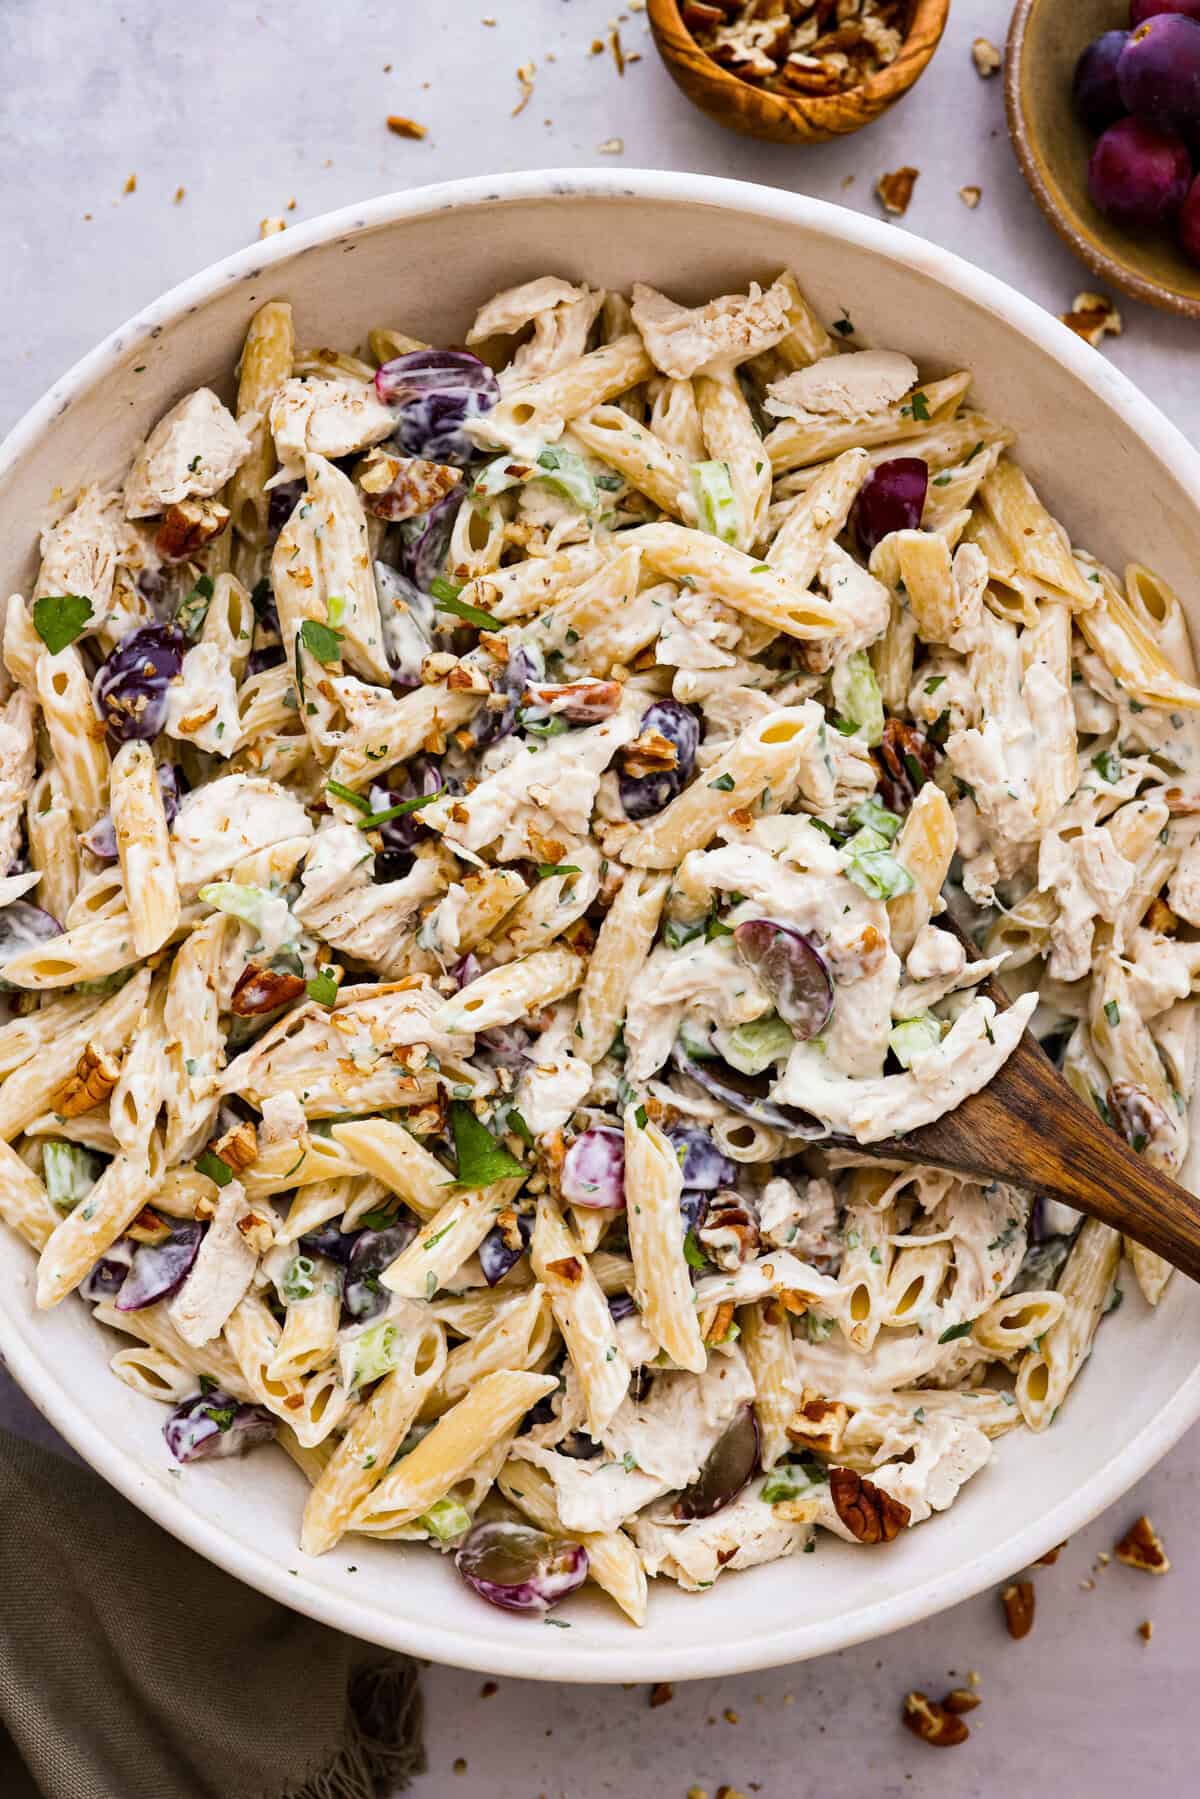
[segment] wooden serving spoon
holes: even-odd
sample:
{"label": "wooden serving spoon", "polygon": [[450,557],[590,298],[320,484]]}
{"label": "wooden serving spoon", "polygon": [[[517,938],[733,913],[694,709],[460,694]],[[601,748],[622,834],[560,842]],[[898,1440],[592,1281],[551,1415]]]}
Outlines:
{"label": "wooden serving spoon", "polygon": [[[1200,1199],[1152,1166],[1073,1092],[1027,1029],[1018,1046],[989,1085],[934,1122],[900,1137],[863,1145],[850,1138],[837,1138],[838,1145],[868,1156],[901,1163],[923,1163],[985,1180],[998,1178],[1044,1198],[1060,1200],[1122,1232],[1196,1280],[1200,1280]],[[976,988],[1006,1010],[1007,996],[989,980]],[[975,948],[944,912],[937,924],[955,930],[974,957]]]}

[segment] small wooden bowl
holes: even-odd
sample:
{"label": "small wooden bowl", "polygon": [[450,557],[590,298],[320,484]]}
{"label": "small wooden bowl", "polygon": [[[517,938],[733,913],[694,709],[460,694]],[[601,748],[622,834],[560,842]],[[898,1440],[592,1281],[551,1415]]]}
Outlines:
{"label": "small wooden bowl", "polygon": [[1043,213],[1061,237],[1102,281],[1156,307],[1200,319],[1200,269],[1186,260],[1169,232],[1137,234],[1125,230],[1094,207],[1087,190],[1087,167],[1094,139],[1077,115],[1071,97],[1075,63],[1085,46],[1104,31],[1128,27],[1128,0],[1017,0],[1007,40],[1005,87],[1009,131],[1021,169]]}
{"label": "small wooden bowl", "polygon": [[858,87],[828,97],[785,97],[743,80],[722,67],[698,45],[682,21],[677,0],[648,0],[648,15],[657,47],[676,84],[701,111],[723,126],[752,137],[791,144],[820,142],[856,131],[883,113],[915,83],[936,50],[948,17],[950,0],[913,0],[911,22],[901,51],[893,63]]}

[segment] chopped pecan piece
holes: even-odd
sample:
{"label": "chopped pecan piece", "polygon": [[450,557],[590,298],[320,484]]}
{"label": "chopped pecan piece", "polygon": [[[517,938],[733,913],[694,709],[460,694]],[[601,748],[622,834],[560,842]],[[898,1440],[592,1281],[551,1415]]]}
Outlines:
{"label": "chopped pecan piece", "polygon": [[649,729],[624,747],[618,754],[625,773],[632,778],[640,778],[672,770],[677,764],[677,750],[675,744],[657,729]]}
{"label": "chopped pecan piece", "polygon": [[1177,930],[1179,922],[1178,917],[1169,905],[1159,896],[1153,900],[1145,915],[1143,922],[1146,928],[1163,935],[1172,935]]}
{"label": "chopped pecan piece", "polygon": [[720,1189],[713,1195],[697,1233],[700,1245],[715,1264],[726,1271],[734,1271],[752,1257],[759,1244],[760,1236],[757,1217],[734,1190]]}
{"label": "chopped pecan piece", "polygon": [[270,1013],[293,1001],[306,991],[306,982],[301,976],[264,967],[251,961],[243,970],[234,987],[230,1008],[236,1016],[249,1017]]}
{"label": "chopped pecan piece", "polygon": [[517,1213],[510,1207],[502,1210],[496,1217],[495,1226],[505,1247],[516,1254],[523,1250],[524,1243],[520,1230]]}
{"label": "chopped pecan piece", "polygon": [[156,1245],[165,1242],[171,1235],[171,1227],[153,1207],[148,1205],[143,1207],[134,1219],[126,1228],[126,1234],[139,1244]]}
{"label": "chopped pecan piece", "polygon": [[1023,1639],[1032,1630],[1035,1612],[1035,1591],[1032,1581],[1024,1580],[1011,1583],[1002,1590],[1001,1599],[1009,1635],[1016,1640]]}
{"label": "chopped pecan piece", "polygon": [[885,806],[897,813],[907,813],[917,792],[934,773],[937,761],[936,750],[921,733],[905,721],[890,717],[884,727],[883,739],[873,758],[879,773],[879,792]]}
{"label": "chopped pecan piece", "polygon": [[490,684],[482,671],[458,660],[446,673],[446,685],[448,690],[481,694],[491,693]]}
{"label": "chopped pecan piece", "polygon": [[250,1209],[236,1220],[236,1227],[250,1248],[258,1255],[265,1255],[273,1246],[275,1239],[275,1231],[270,1219],[262,1212]]}
{"label": "chopped pecan piece", "polygon": [[1137,1570],[1155,1574],[1165,1574],[1171,1567],[1161,1541],[1147,1516],[1141,1515],[1114,1547],[1114,1553],[1119,1561]]}
{"label": "chopped pecan piece", "polygon": [[959,197],[969,209],[974,210],[979,206],[982,196],[982,189],[976,185],[964,185],[958,191]]}
{"label": "chopped pecan piece", "polygon": [[734,1322],[735,1305],[733,1301],[723,1301],[714,1308],[712,1317],[704,1334],[704,1340],[707,1345],[714,1346],[725,1341]]}
{"label": "chopped pecan piece", "polygon": [[1130,1080],[1119,1080],[1108,1089],[1106,1102],[1113,1119],[1121,1133],[1135,1150],[1139,1152],[1151,1145],[1163,1146],[1170,1143],[1173,1135],[1171,1121],[1164,1107],[1143,1088]]}
{"label": "chopped pecan piece", "polygon": [[935,1747],[956,1746],[968,1740],[969,1729],[962,1719],[915,1689],[905,1696],[902,1721],[913,1734],[928,1744]]}
{"label": "chopped pecan piece", "polygon": [[393,114],[386,117],[387,129],[394,134],[407,138],[419,140],[424,139],[427,134],[427,127],[406,116]]}
{"label": "chopped pecan piece", "polygon": [[1146,1643],[1150,1642],[1153,1632],[1153,1622],[1148,1619],[1142,1621],[1137,1627],[1139,1637]]}
{"label": "chopped pecan piece", "polygon": [[651,1709],[658,1708],[672,1701],[674,1694],[673,1684],[669,1682],[658,1682],[650,1689],[649,1704]]}
{"label": "chopped pecan piece", "polygon": [[798,1405],[787,1428],[787,1436],[799,1446],[832,1455],[839,1454],[850,1415],[849,1407],[843,1402],[830,1402],[809,1388],[804,1388]]}
{"label": "chopped pecan piece", "polygon": [[623,690],[620,682],[613,680],[594,680],[581,679],[562,683],[540,683],[530,686],[524,703],[545,707],[573,722],[588,723],[599,722],[611,716],[619,707]]}
{"label": "chopped pecan piece", "polygon": [[461,470],[417,457],[402,457],[387,449],[375,448],[356,470],[356,480],[362,492],[366,509],[379,518],[396,522],[418,516],[446,497],[462,478]]}
{"label": "chopped pecan piece", "polygon": [[254,1124],[247,1119],[226,1132],[212,1147],[215,1154],[223,1160],[237,1175],[253,1164],[258,1155],[257,1131]]}
{"label": "chopped pecan piece", "polygon": [[155,548],[164,560],[175,563],[193,555],[222,532],[230,521],[230,510],[213,499],[186,499],[170,506],[164,514],[155,537]]}
{"label": "chopped pecan piece", "polygon": [[970,53],[979,77],[986,79],[994,75],[1001,68],[1002,60],[999,50],[987,39],[979,35],[973,41]]}
{"label": "chopped pecan piece", "polygon": [[865,1477],[846,1467],[830,1469],[829,1475],[832,1500],[838,1516],[857,1541],[868,1545],[892,1541],[908,1523],[911,1514],[909,1508]]}
{"label": "chopped pecan piece", "polygon": [[102,1044],[90,1040],[79,1058],[75,1070],[50,1097],[50,1109],[64,1117],[75,1117],[90,1111],[108,1099],[119,1077],[119,1062]]}
{"label": "chopped pecan piece", "polygon": [[903,216],[908,209],[920,171],[908,165],[884,174],[877,179],[876,191],[885,210],[892,215]]}
{"label": "chopped pecan piece", "polygon": [[1098,347],[1106,334],[1121,335],[1123,328],[1121,314],[1108,296],[1090,292],[1081,292],[1075,296],[1070,311],[1060,315],[1059,320],[1093,347]]}
{"label": "chopped pecan piece", "polygon": [[573,1255],[545,1263],[546,1272],[560,1279],[568,1286],[578,1286],[583,1280],[583,1268],[578,1258]]}

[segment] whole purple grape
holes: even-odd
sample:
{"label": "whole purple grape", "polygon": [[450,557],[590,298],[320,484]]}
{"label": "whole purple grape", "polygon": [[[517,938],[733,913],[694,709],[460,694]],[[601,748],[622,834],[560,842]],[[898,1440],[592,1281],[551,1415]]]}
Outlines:
{"label": "whole purple grape", "polygon": [[1191,181],[1191,166],[1186,147],[1179,137],[1159,130],[1139,119],[1127,118],[1110,127],[1097,142],[1088,167],[1089,192],[1098,209],[1129,229],[1156,227],[1169,222],[1180,209]]}
{"label": "whole purple grape", "polygon": [[168,686],[180,673],[188,642],[181,631],[170,625],[151,625],[126,634],[107,657],[96,676],[93,691],[99,712],[112,735],[123,741],[134,739],[151,740],[160,733],[166,720]]}
{"label": "whole purple grape", "polygon": [[1124,115],[1127,110],[1121,98],[1116,75],[1117,62],[1129,38],[1128,31],[1112,30],[1101,35],[1084,49],[1076,65],[1073,86],[1074,101],[1079,114],[1091,130],[1098,133]]}
{"label": "whole purple grape", "polygon": [[684,789],[692,775],[700,739],[700,722],[694,711],[674,699],[665,699],[652,704],[642,717],[639,736],[645,739],[655,732],[675,749],[674,766],[642,775],[629,774],[622,771],[619,777],[620,800],[627,816],[630,820],[640,820],[659,812]]}
{"label": "whole purple grape", "polygon": [[1131,0],[1130,13],[1131,27],[1135,28],[1151,17],[1166,14],[1179,14],[1200,22],[1200,0]]}
{"label": "whole purple grape", "polygon": [[855,504],[853,522],[861,550],[867,558],[883,538],[898,530],[919,528],[925,503],[929,476],[928,466],[922,459],[914,457],[898,457],[880,463],[868,476],[860,490]]}
{"label": "whole purple grape", "polygon": [[479,453],[462,426],[490,411],[500,397],[496,378],[483,362],[468,352],[436,349],[413,352],[385,363],[374,376],[377,396],[396,416],[395,442],[405,453],[445,464],[464,467]]}
{"label": "whole purple grape", "polygon": [[1184,254],[1193,264],[1200,266],[1200,176],[1191,185],[1181,208],[1178,220],[1179,241]]}
{"label": "whole purple grape", "polygon": [[624,1180],[625,1156],[623,1132],[614,1128],[601,1126],[586,1131],[574,1138],[567,1149],[561,1173],[562,1197],[573,1204],[586,1208],[604,1208],[623,1207],[625,1203]]}
{"label": "whole purple grape", "polygon": [[458,1573],[482,1598],[503,1609],[540,1615],[582,1585],[588,1574],[588,1553],[581,1543],[554,1537],[526,1524],[496,1520],[474,1525],[454,1554]]}
{"label": "whole purple grape", "polygon": [[1131,33],[1117,63],[1117,80],[1124,108],[1142,121],[1165,131],[1192,137],[1200,126],[1200,22],[1179,14],[1159,14],[1149,19]]}

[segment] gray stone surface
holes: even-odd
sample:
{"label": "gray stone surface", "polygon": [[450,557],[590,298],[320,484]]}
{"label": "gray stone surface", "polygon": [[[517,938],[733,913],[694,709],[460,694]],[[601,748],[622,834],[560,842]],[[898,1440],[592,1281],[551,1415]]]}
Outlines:
{"label": "gray stone surface", "polygon": [[[0,151],[4,251],[0,317],[7,354],[0,420],[4,430],[62,369],[146,299],[255,236],[265,214],[304,218],[370,194],[486,170],[594,164],[682,168],[764,182],[872,211],[875,177],[906,162],[922,172],[904,225],[992,270],[1058,313],[1092,280],[1056,241],[1029,199],[1006,142],[1000,82],[977,80],[967,50],[977,32],[1002,41],[1008,0],[958,0],[942,49],[916,91],[882,123],[843,143],[799,151],[735,140],[695,114],[663,74],[639,14],[621,14],[622,43],[642,56],[619,78],[611,56],[589,54],[615,17],[613,0],[298,0],[285,8],[227,0],[186,7],[136,0],[90,7],[77,0],[4,0]],[[1194,1625],[1200,1578],[1188,1535],[1200,1450],[1194,1435],[1037,1578],[1038,1623],[1024,1643],[1006,1638],[996,1597],[983,1597],[891,1639],[797,1668],[677,1688],[672,1704],[650,1711],[645,1690],[562,1688],[506,1681],[484,1698],[482,1677],[432,1668],[426,1678],[431,1766],[413,1799],[682,1798],[691,1785],[784,1795],[922,1793],[950,1799],[1047,1788],[1104,1799],[1190,1791],[1200,1644]],[[1194,438],[1200,430],[1195,327],[1126,303],[1126,335],[1106,350]],[[941,1756],[910,1739],[896,1723],[901,1694],[915,1684],[936,1694],[977,1669],[983,1700],[966,1747]],[[1164,1582],[1095,1561],[1140,1509],[1155,1517],[1177,1566]],[[0,1373],[0,1419],[27,1434],[51,1434]],[[382,121],[393,110],[429,125],[423,143],[389,136]],[[518,64],[536,62],[535,94],[516,118]],[[971,182],[984,188],[981,207],[969,212],[956,191]],[[1145,1617],[1156,1624],[1149,1646],[1136,1633]],[[598,146],[617,137],[624,152],[602,156]]]}

